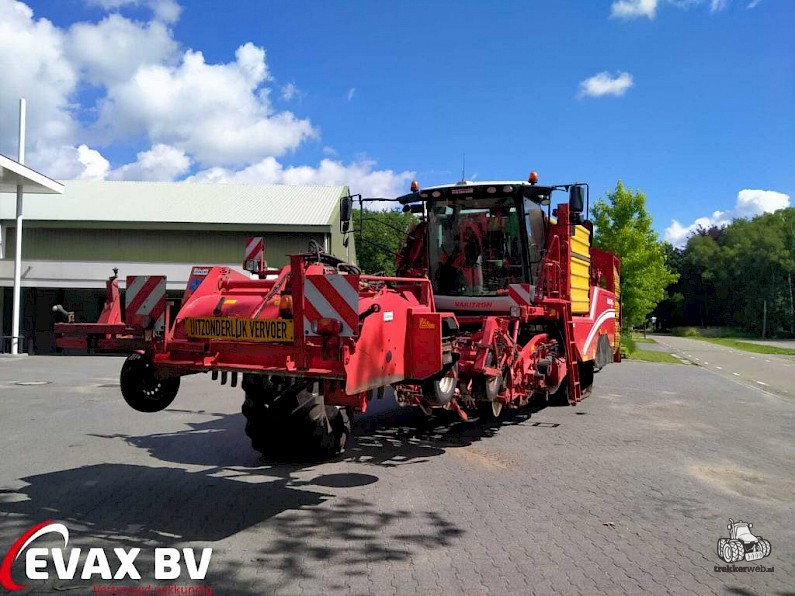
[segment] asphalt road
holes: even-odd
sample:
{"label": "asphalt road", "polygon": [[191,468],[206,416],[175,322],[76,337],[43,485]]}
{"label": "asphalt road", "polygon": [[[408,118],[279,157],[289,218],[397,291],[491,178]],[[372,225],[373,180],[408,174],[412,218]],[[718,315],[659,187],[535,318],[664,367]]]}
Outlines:
{"label": "asphalt road", "polygon": [[[173,407],[154,416],[129,411],[117,392],[118,358],[0,358],[0,556],[32,524],[53,518],[70,528],[70,547],[140,548],[141,581],[122,580],[115,585],[189,585],[187,577],[155,583],[151,567],[154,547],[209,547],[214,550],[205,580],[190,584],[217,594],[777,594],[791,594],[795,580],[795,523],[792,516],[795,491],[795,403],[692,366],[624,362],[599,373],[593,395],[579,406],[518,412],[501,425],[446,423],[423,427],[411,412],[383,412],[357,421],[355,443],[336,461],[314,465],[266,464],[248,447],[239,410],[241,390],[217,386],[206,377],[186,379]],[[729,517],[750,522],[772,545],[771,556],[738,567],[764,566],[774,572],[720,572],[716,549]],[[23,556],[13,565],[13,577],[43,593],[93,591],[90,580],[25,581]],[[59,547],[57,539],[43,536],[35,545]]]}
{"label": "asphalt road", "polygon": [[795,356],[758,354],[739,350],[699,340],[669,336],[654,336],[655,341],[668,348],[671,352],[732,381],[759,388],[784,398],[795,400]]}

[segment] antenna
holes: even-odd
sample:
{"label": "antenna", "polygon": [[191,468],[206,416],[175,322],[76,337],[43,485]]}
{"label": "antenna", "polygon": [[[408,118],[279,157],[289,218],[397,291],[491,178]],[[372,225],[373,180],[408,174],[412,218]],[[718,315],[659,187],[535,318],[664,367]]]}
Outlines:
{"label": "antenna", "polygon": [[466,156],[465,152],[463,153],[462,154],[462,176],[460,182],[457,184],[462,184],[466,182],[465,170],[466,166]]}

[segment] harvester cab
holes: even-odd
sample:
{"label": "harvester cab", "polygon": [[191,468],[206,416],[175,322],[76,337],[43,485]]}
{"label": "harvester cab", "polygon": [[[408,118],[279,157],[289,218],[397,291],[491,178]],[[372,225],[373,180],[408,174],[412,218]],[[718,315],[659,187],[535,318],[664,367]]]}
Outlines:
{"label": "harvester cab", "polygon": [[542,270],[541,266],[547,247],[550,223],[555,221],[551,207],[551,195],[558,190],[569,190],[569,220],[572,225],[590,226],[583,218],[587,198],[587,185],[539,186],[535,175],[527,182],[491,182],[475,183],[463,181],[456,184],[417,190],[398,199],[404,206],[404,211],[421,214],[421,219],[408,235],[396,262],[399,276],[424,270],[432,282],[437,306],[457,312],[478,312],[507,311],[512,303],[508,297],[511,285],[522,284],[538,289]]}

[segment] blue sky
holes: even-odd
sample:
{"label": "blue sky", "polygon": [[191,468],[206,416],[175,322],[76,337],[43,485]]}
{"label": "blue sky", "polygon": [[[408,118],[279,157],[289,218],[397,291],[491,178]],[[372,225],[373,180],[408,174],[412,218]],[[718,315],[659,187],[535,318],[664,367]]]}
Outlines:
{"label": "blue sky", "polygon": [[670,239],[682,241],[693,222],[718,223],[789,205],[795,189],[795,6],[791,0],[582,0],[478,2],[361,2],[113,0],[0,1],[0,15],[17,34],[43,43],[18,43],[8,35],[0,35],[2,61],[27,64],[40,75],[26,75],[4,63],[0,77],[0,152],[15,155],[15,97],[26,94],[31,122],[31,164],[62,177],[350,184],[353,193],[382,194],[405,192],[413,176],[424,186],[459,180],[464,152],[469,179],[522,179],[534,168],[545,182],[588,181],[595,197],[613,188],[618,179],[644,191],[661,238],[675,218],[682,226],[668,230]]}

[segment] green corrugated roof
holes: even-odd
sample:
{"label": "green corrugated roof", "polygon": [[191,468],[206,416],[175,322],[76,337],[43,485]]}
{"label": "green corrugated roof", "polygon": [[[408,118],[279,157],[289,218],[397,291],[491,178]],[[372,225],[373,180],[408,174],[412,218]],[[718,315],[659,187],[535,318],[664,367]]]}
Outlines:
{"label": "green corrugated roof", "polygon": [[[238,184],[216,184],[172,182],[92,181],[63,181],[65,189],[63,195],[25,195],[24,218],[31,221],[168,222],[220,224],[254,224],[323,226],[328,225],[346,186],[305,186]],[[11,195],[0,195],[0,220],[13,220],[15,216],[15,197]]]}

